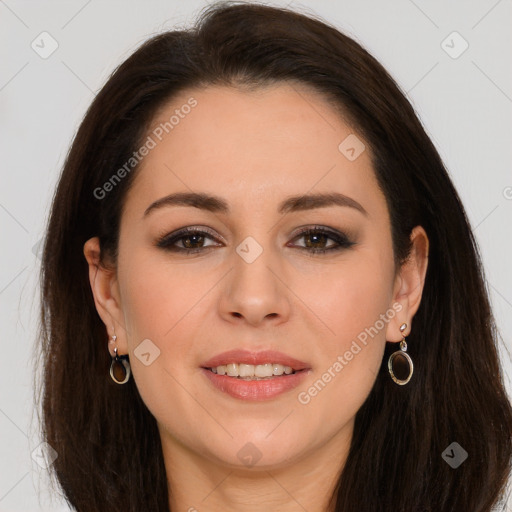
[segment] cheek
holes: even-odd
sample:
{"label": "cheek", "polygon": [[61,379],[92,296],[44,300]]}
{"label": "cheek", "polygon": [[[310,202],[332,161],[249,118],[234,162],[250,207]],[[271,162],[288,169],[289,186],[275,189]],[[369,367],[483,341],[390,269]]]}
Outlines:
{"label": "cheek", "polygon": [[[164,374],[180,361],[186,360],[187,338],[180,342],[178,336],[188,320],[187,312],[191,311],[205,292],[205,283],[200,279],[184,279],[181,271],[153,258],[151,262],[144,251],[125,252],[131,256],[119,261],[118,272],[128,345],[131,356],[130,361],[135,379],[139,388],[143,388],[151,382],[158,387],[163,381],[168,385],[169,375]],[[139,357],[149,353],[144,357]]]}
{"label": "cheek", "polygon": [[[325,266],[315,279],[299,280],[294,284],[293,290],[304,302],[312,313],[312,317],[317,319],[318,332],[322,334],[322,344],[328,353],[333,348],[341,350],[361,333],[375,324],[390,306],[392,296],[394,277],[394,269],[391,256],[374,252],[362,250],[333,265]],[[384,331],[380,321],[378,327],[384,337]]]}
{"label": "cheek", "polygon": [[191,341],[194,334],[194,325],[201,325],[199,316],[203,308],[200,300],[212,285],[208,284],[210,277],[195,273],[195,279],[190,272],[181,272],[179,268],[169,266],[157,259],[149,263],[142,251],[139,255],[133,252],[129,260],[119,264],[119,280],[122,284],[121,291],[132,373],[142,400],[157,419],[167,419],[166,423],[173,424],[171,412],[176,409],[183,411],[193,409],[194,403],[183,389],[191,387],[186,382],[193,374],[191,366]]}
{"label": "cheek", "polygon": [[139,255],[134,251],[124,265],[120,261],[119,270],[119,279],[122,284],[121,292],[128,336],[133,346],[139,340],[152,337],[156,340],[163,340],[172,335],[172,330],[197,303],[204,294],[209,278],[189,269],[167,264],[163,258],[155,258],[153,254],[148,256],[141,250]]}
{"label": "cheek", "polygon": [[355,415],[371,391],[381,364],[385,346],[386,327],[396,313],[391,305],[394,268],[391,257],[384,254],[361,252],[360,256],[333,268],[329,275],[324,274],[321,280],[309,294],[311,300],[308,305],[324,323],[323,336],[317,340],[322,351],[321,361],[307,387],[302,390],[299,401],[312,415],[322,419],[326,425],[330,424],[334,430],[336,425],[346,423]]}

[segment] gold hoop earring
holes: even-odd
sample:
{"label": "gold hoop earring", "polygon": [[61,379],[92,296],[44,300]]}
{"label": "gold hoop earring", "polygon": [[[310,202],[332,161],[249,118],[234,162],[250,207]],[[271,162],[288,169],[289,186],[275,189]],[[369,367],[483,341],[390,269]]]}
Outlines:
{"label": "gold hoop earring", "polygon": [[[119,384],[123,384],[127,383],[131,375],[131,371],[130,364],[128,359],[128,355],[118,355],[117,351],[119,350],[115,346],[114,350],[115,356],[112,360],[110,368],[110,375],[113,381]],[[115,342],[118,337],[114,334],[112,337],[112,342],[116,343]]]}
{"label": "gold hoop earring", "polygon": [[400,342],[400,349],[391,354],[388,361],[388,369],[393,381],[399,385],[406,385],[410,380],[413,373],[413,362],[409,355],[406,353],[407,349],[407,344],[403,333],[407,327],[407,323],[404,323],[399,327],[403,338]]}

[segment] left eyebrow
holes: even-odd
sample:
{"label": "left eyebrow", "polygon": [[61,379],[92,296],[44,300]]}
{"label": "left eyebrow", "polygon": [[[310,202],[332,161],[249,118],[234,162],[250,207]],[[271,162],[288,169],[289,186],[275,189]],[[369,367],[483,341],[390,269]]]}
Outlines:
{"label": "left eyebrow", "polygon": [[320,193],[289,197],[279,206],[278,211],[280,213],[284,213],[308,210],[312,209],[332,206],[349,207],[356,209],[364,215],[368,217],[368,213],[360,203],[350,197],[340,193],[336,193]]}
{"label": "left eyebrow", "polygon": [[[338,193],[320,193],[304,195],[292,196],[284,200],[279,206],[277,211],[281,214],[298,211],[302,211],[332,206],[349,207],[356,209],[364,215],[368,217],[368,213],[361,204],[348,196]],[[184,206],[193,207],[216,213],[229,214],[230,210],[227,202],[223,199],[219,197],[203,193],[182,192],[168,195],[153,202],[145,211],[143,216],[147,217],[150,212],[163,207],[178,206]]]}

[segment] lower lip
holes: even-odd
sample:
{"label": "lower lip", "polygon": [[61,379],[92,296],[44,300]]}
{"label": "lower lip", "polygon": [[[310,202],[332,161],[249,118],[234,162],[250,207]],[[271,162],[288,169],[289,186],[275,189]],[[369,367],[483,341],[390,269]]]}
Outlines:
{"label": "lower lip", "polygon": [[309,373],[309,370],[305,370],[292,374],[274,377],[269,379],[261,380],[244,380],[223,375],[218,375],[207,369],[201,368],[202,372],[216,388],[235,398],[251,401],[261,401],[271,399],[300,385]]}

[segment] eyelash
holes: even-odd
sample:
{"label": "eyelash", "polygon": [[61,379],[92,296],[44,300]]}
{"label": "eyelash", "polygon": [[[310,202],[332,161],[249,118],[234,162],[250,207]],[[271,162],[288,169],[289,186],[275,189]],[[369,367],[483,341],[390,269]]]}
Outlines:
{"label": "eyelash", "polygon": [[[300,249],[308,251],[311,255],[322,254],[329,252],[336,252],[354,246],[355,242],[350,241],[346,235],[342,233],[338,233],[319,226],[314,226],[303,229],[295,235],[294,240],[298,238],[310,235],[325,235],[332,240],[336,242],[337,246],[324,249],[300,247]],[[213,234],[207,231],[188,227],[190,228],[184,228],[172,234],[164,236],[158,239],[156,246],[171,252],[185,253],[187,255],[204,251],[214,246],[190,249],[173,246],[173,244],[182,239],[195,235],[206,236],[209,238],[215,238]]]}

